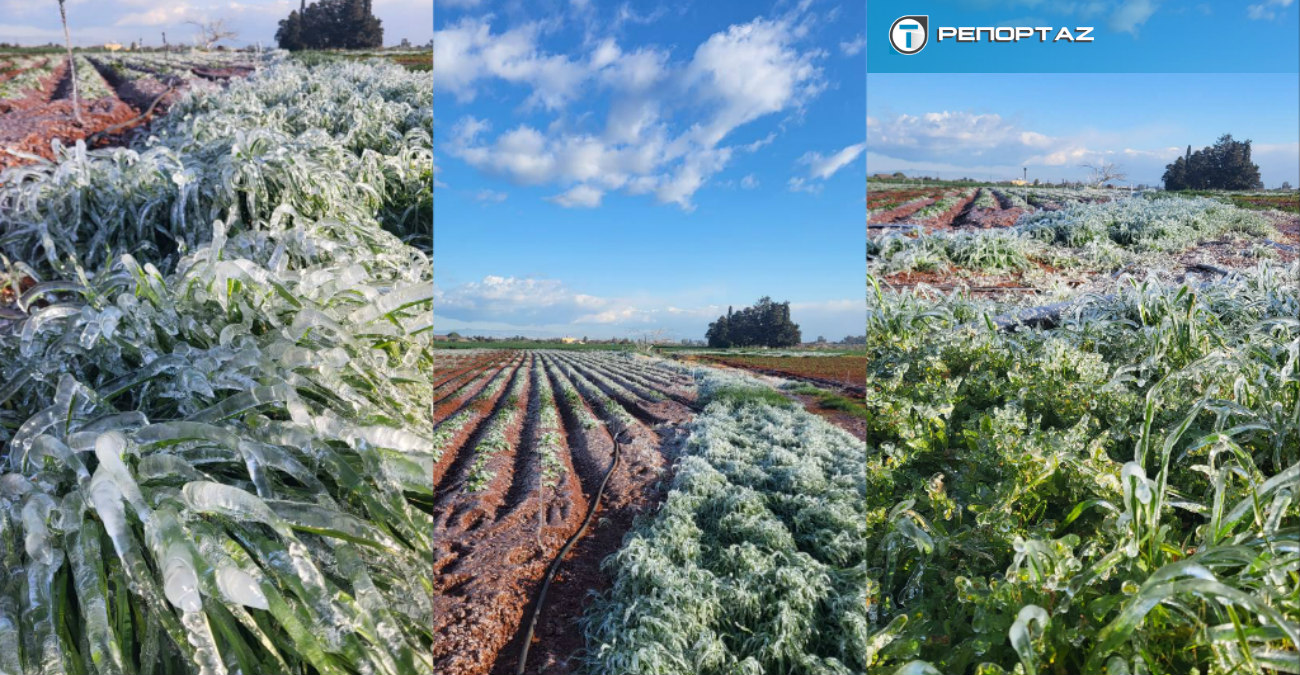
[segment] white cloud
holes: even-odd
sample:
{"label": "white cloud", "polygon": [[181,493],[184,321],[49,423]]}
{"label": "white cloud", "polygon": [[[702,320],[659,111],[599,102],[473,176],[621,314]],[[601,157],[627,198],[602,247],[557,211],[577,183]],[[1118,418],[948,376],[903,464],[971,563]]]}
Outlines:
{"label": "white cloud", "polygon": [[821,193],[822,188],[822,184],[814,181],[810,181],[802,177],[795,176],[790,178],[787,184],[791,192],[807,192],[813,194]]}
{"label": "white cloud", "polygon": [[[707,324],[726,312],[727,304],[741,306],[741,302],[718,302],[711,292],[703,296],[693,291],[680,296],[632,297],[584,294],[557,279],[488,275],[481,279],[447,288],[434,287],[435,321],[440,331],[455,330],[466,333],[543,336],[572,335],[598,337],[623,337],[661,329],[673,338],[702,338]],[[834,338],[849,334],[860,335],[865,321],[865,299],[859,298],[791,302],[792,319],[800,325],[808,340],[819,334]]]}
{"label": "white cloud", "polygon": [[165,7],[161,7],[142,12],[129,13],[121,16],[114,24],[118,26],[161,26],[193,20],[199,20],[203,18],[201,12],[188,3],[178,3]]}
{"label": "white cloud", "polygon": [[791,46],[794,39],[790,23],[757,19],[747,24],[731,26],[726,32],[716,33],[697,48],[684,76],[689,86],[694,88],[702,99],[715,103],[718,108],[712,120],[700,128],[701,140],[708,145],[719,143],[732,129],[765,115],[800,106],[826,86],[821,71],[815,64],[819,51],[799,51]]}
{"label": "white cloud", "polygon": [[859,34],[853,40],[841,42],[839,45],[842,53],[847,57],[855,56],[864,50],[866,43],[865,34]]}
{"label": "white cloud", "polygon": [[872,152],[910,160],[964,158],[971,160],[1014,163],[1022,160],[1025,156],[1052,150],[1055,140],[1045,135],[1024,129],[994,113],[979,114],[965,111],[943,111],[912,115],[902,114],[890,120],[867,117],[867,144]]}
{"label": "white cloud", "polygon": [[588,73],[586,65],[562,55],[547,54],[538,50],[537,39],[542,25],[530,23],[499,33],[492,33],[489,17],[467,17],[448,28],[436,31],[434,37],[435,88],[452,92],[459,100],[466,102],[474,99],[477,93],[475,86],[480,79],[495,78],[530,87],[532,93],[528,101],[529,105],[540,105],[548,109],[557,109],[573,99]]}
{"label": "white cloud", "polygon": [[759,186],[759,180],[752,174],[748,174],[740,180],[740,187],[747,190],[754,189]]}
{"label": "white cloud", "polygon": [[480,189],[474,196],[474,200],[484,203],[500,203],[505,201],[508,197],[507,193],[496,191],[489,189]]}
{"label": "white cloud", "polygon": [[[693,210],[693,195],[730,162],[736,149],[751,153],[772,142],[775,134],[736,147],[721,145],[735,129],[768,115],[797,111],[827,86],[817,62],[825,52],[798,48],[794,19],[757,19],[711,35],[685,62],[672,62],[670,53],[649,46],[628,51],[612,38],[591,41],[580,58],[543,53],[536,42],[541,29],[534,23],[493,34],[489,18],[465,19],[437,33],[435,48],[435,88],[451,92],[461,101],[472,100],[485,83],[495,80],[525,85],[531,90],[528,100],[558,114],[545,131],[524,123],[491,139],[487,123],[469,116],[457,122],[448,151],[474,167],[525,184],[558,184],[569,189],[548,199],[564,206],[597,207],[604,192],[621,189],[631,194],[652,194],[659,202]],[[592,112],[561,112],[569,105],[585,97],[588,88],[608,92],[610,104],[602,125]]]}
{"label": "white cloud", "polygon": [[806,153],[799,159],[799,163],[809,165],[810,177],[822,180],[828,179],[842,168],[852,162],[864,152],[866,143],[858,143],[846,147],[827,157],[822,156],[819,152],[811,151]]}
{"label": "white cloud", "polygon": [[566,208],[582,207],[587,208],[594,208],[600,205],[603,195],[602,191],[588,185],[580,184],[563,193],[546,199]]}
{"label": "white cloud", "polygon": [[1247,14],[1250,19],[1259,20],[1274,20],[1278,15],[1276,8],[1284,9],[1292,4],[1293,0],[1266,0],[1259,4],[1249,5],[1247,9]]}
{"label": "white cloud", "polygon": [[1118,32],[1127,32],[1136,37],[1139,28],[1154,14],[1158,5],[1154,0],[1128,0],[1121,3],[1111,16],[1109,24],[1112,29]]}
{"label": "white cloud", "polygon": [[483,0],[437,0],[439,6],[453,8],[474,8],[483,4]]}

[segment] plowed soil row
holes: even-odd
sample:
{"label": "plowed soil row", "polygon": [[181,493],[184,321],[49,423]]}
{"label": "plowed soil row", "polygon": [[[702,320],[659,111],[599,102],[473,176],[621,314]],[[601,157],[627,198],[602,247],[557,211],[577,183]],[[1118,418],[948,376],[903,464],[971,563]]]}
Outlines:
{"label": "plowed soil row", "polygon": [[[440,386],[443,402],[436,406],[435,430],[467,407],[473,418],[434,466],[434,672],[449,675],[513,673],[524,624],[544,572],[567,538],[576,532],[614,455],[614,436],[623,428],[621,459],[610,480],[591,527],[566,558],[550,590],[530,651],[528,673],[574,673],[574,655],[584,644],[573,622],[582,615],[590,592],[608,587],[598,563],[617,549],[634,516],[656,506],[672,449],[682,436],[679,425],[690,419],[693,397],[682,378],[669,371],[654,374],[660,382],[681,384],[663,392],[663,400],[646,400],[634,392],[647,390],[648,372],[615,356],[593,356],[562,352],[499,352],[468,357],[449,366]],[[543,447],[557,450],[549,475],[543,460]],[[500,378],[506,380],[494,394],[480,397]]]}
{"label": "plowed soil row", "polygon": [[[116,94],[93,100],[80,100],[81,123],[76,120],[70,98],[72,78],[66,59],[62,59],[40,86],[20,97],[0,101],[0,170],[33,162],[37,158],[54,159],[51,141],[57,139],[69,146],[80,140],[92,140],[95,148],[123,144],[138,129],[148,124],[151,118],[163,114],[185,86],[184,82],[172,82],[172,87],[153,77],[128,78],[99,60],[90,58],[95,71]],[[195,75],[209,80],[247,75],[251,70],[241,67],[218,73],[219,77],[210,77],[211,73]],[[160,100],[151,117],[141,118],[155,100]]]}

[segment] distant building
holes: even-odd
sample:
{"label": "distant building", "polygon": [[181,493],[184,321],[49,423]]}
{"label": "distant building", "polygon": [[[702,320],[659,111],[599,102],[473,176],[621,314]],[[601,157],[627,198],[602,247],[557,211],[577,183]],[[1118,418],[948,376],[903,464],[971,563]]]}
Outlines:
{"label": "distant building", "polygon": [[1029,184],[1026,181],[1021,179],[1014,179],[1009,181],[1010,185],[1017,186],[1025,186]]}
{"label": "distant building", "polygon": [[561,338],[561,342],[564,344],[584,344],[580,338],[566,336]]}
{"label": "distant building", "polygon": [[105,43],[103,46],[105,50],[112,52],[116,52],[123,49],[123,45],[119,43]]}
{"label": "distant building", "polygon": [[409,39],[403,38],[400,43],[398,47],[405,49],[409,49],[411,46]]}

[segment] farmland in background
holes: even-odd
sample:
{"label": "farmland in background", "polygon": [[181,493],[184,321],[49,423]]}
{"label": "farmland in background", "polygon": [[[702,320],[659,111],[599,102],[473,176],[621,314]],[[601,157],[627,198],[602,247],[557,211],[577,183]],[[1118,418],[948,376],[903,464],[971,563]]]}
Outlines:
{"label": "farmland in background", "polygon": [[1126,191],[965,186],[869,186],[868,263],[867,398],[869,671],[937,673],[1072,672],[1288,672],[1297,661],[1300,580],[1295,553],[1300,514],[1300,305],[1299,218],[1284,208],[1238,208],[1289,204],[1295,193],[1131,194]]}
{"label": "farmland in background", "polygon": [[[868,262],[882,283],[899,288],[925,287],[946,292],[957,290],[999,297],[1018,297],[1029,304],[1108,288],[1121,273],[1137,270],[1160,270],[1168,279],[1191,274],[1221,275],[1225,270],[1250,268],[1263,259],[1286,263],[1295,259],[1300,245],[1300,216],[1285,209],[1298,198],[1296,192],[1192,194],[1152,192],[1132,195],[1126,190],[986,186],[940,187],[891,183],[869,186]],[[1236,202],[1253,204],[1251,210],[1235,207]]]}
{"label": "farmland in background", "polygon": [[73,55],[84,126],[75,124],[71,100],[72,72],[65,53],[36,50],[0,51],[0,149],[0,168],[55,158],[50,142],[56,139],[67,145],[89,138],[94,148],[122,142],[130,132],[142,126],[155,114],[161,114],[192,83],[218,82],[250,74],[259,64],[260,57],[253,53],[221,52],[120,53],[79,50]]}
{"label": "farmland in background", "polygon": [[[863,554],[851,541],[861,515],[861,442],[801,409],[771,385],[754,378],[627,352],[556,350],[459,350],[437,352],[435,382],[434,548],[435,670],[448,673],[513,673],[535,594],[552,558],[594,507],[594,522],[564,561],[546,599],[530,648],[528,672],[732,672],[737,666],[766,672],[781,663],[800,664],[799,672],[860,673],[863,647],[855,644],[851,627],[864,609],[857,565]],[[596,490],[613,466],[604,495],[596,506]],[[736,433],[753,440],[742,448],[731,445]],[[613,464],[616,436],[621,458]]]}
{"label": "farmland in background", "polygon": [[427,75],[380,63],[338,63],[306,68],[275,52],[245,77],[222,77],[235,69],[216,56],[196,68],[142,55],[102,58],[106,68],[81,69],[88,80],[147,71],[160,82],[184,68],[193,77],[145,136],[113,148],[64,147],[45,160],[0,172],[0,579],[0,673],[431,673],[432,422],[431,266],[432,86]]}

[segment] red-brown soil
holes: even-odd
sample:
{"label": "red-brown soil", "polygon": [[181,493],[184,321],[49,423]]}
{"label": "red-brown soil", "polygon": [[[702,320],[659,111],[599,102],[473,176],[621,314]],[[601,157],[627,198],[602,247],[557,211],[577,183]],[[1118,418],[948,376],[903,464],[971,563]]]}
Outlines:
{"label": "red-brown soil", "polygon": [[[599,562],[617,549],[636,515],[654,508],[662,497],[659,488],[667,476],[669,454],[681,435],[680,424],[692,416],[688,406],[677,399],[692,400],[686,378],[666,369],[655,376],[673,384],[662,401],[643,400],[632,391],[649,379],[623,365],[607,365],[602,358],[562,353],[499,353],[449,360],[446,371],[435,372],[435,398],[444,400],[434,426],[465,404],[475,406],[473,420],[434,469],[434,665],[440,675],[482,675],[512,672],[533,600],[547,567],[567,538],[576,532],[615,453],[608,426],[617,408],[635,418],[626,430],[620,458],[590,527],[564,561],[548,594],[529,655],[528,673],[570,673],[577,667],[574,655],[584,644],[574,624],[586,607],[590,592],[608,588]],[[542,391],[550,390],[562,428],[557,442],[562,469],[555,486],[541,487],[540,430]],[[468,370],[473,365],[492,372],[505,368],[520,384],[512,401],[509,380],[488,400],[471,401],[490,379]],[[512,409],[518,411],[514,422],[504,426],[504,445],[483,444],[494,415],[506,416]],[[476,462],[492,474],[478,491],[469,487]],[[566,387],[579,392],[576,400],[565,399]],[[585,427],[584,418],[603,422]]]}
{"label": "red-brown soil", "polygon": [[866,441],[866,420],[843,411],[822,407],[814,396],[795,394],[792,396],[801,403],[806,410],[821,417],[836,426],[850,433],[860,440]]}
{"label": "red-brown soil", "polygon": [[840,389],[865,391],[866,357],[848,355],[795,357],[738,355],[732,356],[702,355],[694,358],[710,363],[720,364],[769,375],[803,380]]}
{"label": "red-brown soil", "polygon": [[921,209],[933,204],[937,199],[933,197],[922,197],[885,211],[870,216],[867,222],[876,224],[885,223],[893,223],[901,221],[905,219]]}
{"label": "red-brown soil", "polygon": [[[89,139],[92,148],[123,144],[140,128],[159,115],[165,114],[167,107],[174,102],[185,85],[181,82],[172,88],[152,77],[129,79],[95,62],[97,72],[115,92],[115,96],[81,102],[81,124],[74,119],[72,104],[67,95],[72,77],[64,59],[37,89],[27,92],[24,96],[0,101],[0,170],[37,161],[33,158],[55,159],[50,142],[58,138],[65,146]],[[235,67],[217,70],[203,76],[216,79],[247,75],[252,68]],[[140,117],[156,99],[159,103],[148,117]]]}

